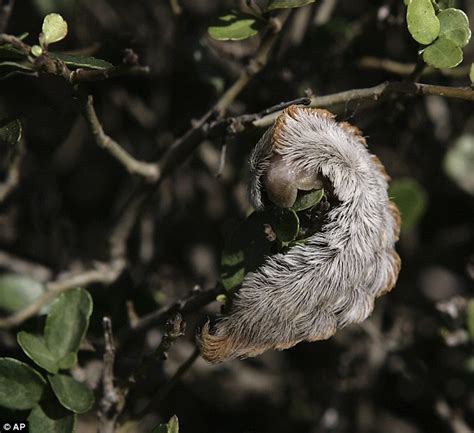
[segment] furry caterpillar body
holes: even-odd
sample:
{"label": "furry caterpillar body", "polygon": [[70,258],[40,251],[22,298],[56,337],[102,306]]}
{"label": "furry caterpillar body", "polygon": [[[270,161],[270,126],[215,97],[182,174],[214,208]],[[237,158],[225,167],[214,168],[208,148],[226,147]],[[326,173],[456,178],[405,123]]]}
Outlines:
{"label": "furry caterpillar body", "polygon": [[365,141],[358,129],[346,123],[337,123],[331,113],[322,110],[291,106],[282,113],[274,124],[257,143],[250,160],[251,172],[250,199],[256,209],[263,209],[262,188],[266,190],[269,198],[281,207],[290,207],[293,203],[298,189],[308,190],[319,186],[322,178],[328,180],[338,203],[329,210],[322,230],[311,236],[305,244],[294,246],[286,253],[267,257],[263,265],[254,272],[247,274],[233,301],[230,313],[220,318],[212,331],[208,323],[203,327],[199,340],[202,356],[209,361],[215,363],[239,357],[255,356],[269,349],[286,349],[302,341],[313,341],[327,339],[339,328],[362,321],[372,312],[375,299],[389,291],[395,285],[400,267],[400,258],[393,247],[399,236],[400,217],[398,209],[389,199],[387,193],[388,177],[379,159],[367,150]]}

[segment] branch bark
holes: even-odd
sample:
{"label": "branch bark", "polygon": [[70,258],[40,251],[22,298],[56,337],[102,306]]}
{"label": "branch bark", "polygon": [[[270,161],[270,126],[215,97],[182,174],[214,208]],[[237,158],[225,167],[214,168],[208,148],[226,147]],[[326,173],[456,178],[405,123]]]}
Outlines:
{"label": "branch bark", "polygon": [[[402,94],[411,96],[422,95],[436,95],[451,98],[469,101],[474,101],[474,90],[468,87],[456,87],[442,86],[418,83],[402,82],[385,82],[376,86],[368,88],[354,89],[342,92],[324,96],[313,97],[310,106],[316,108],[329,108],[343,104],[347,104],[351,102],[367,100],[378,101],[390,95],[400,95]],[[282,112],[278,111],[262,118],[256,120],[252,123],[254,127],[262,128],[270,126]]]}

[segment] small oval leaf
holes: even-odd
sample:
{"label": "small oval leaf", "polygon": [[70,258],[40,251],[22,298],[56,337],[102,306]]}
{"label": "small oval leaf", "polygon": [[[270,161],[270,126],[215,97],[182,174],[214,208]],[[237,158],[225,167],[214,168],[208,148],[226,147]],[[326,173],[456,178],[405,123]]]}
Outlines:
{"label": "small oval leaf", "polygon": [[431,0],[411,0],[407,9],[407,21],[408,29],[413,38],[420,44],[427,45],[434,41],[438,37],[440,30],[440,23],[438,17],[437,17]]}
{"label": "small oval leaf", "polygon": [[28,365],[12,358],[0,358],[0,406],[8,408],[21,410],[30,409],[36,405],[42,397],[44,392],[46,383],[42,376],[35,370]]}
{"label": "small oval leaf", "polygon": [[271,217],[271,225],[278,239],[282,242],[289,242],[293,240],[297,237],[300,228],[300,224],[298,216],[293,209],[277,208],[272,212]]}
{"label": "small oval leaf", "polygon": [[45,16],[43,23],[42,28],[41,42],[46,46],[52,43],[57,42],[65,38],[68,32],[68,27],[67,23],[62,16],[56,13],[52,13]]}
{"label": "small oval leaf", "polygon": [[28,418],[29,426],[29,433],[74,433],[75,427],[76,415],[73,413],[65,409],[56,401],[48,401],[34,407]]}
{"label": "small oval leaf", "polygon": [[55,375],[48,375],[48,379],[55,394],[61,404],[66,408],[76,413],[85,413],[91,408],[94,403],[94,397],[91,391],[87,387],[70,376],[62,374],[57,374]]}
{"label": "small oval leaf", "polygon": [[449,8],[440,12],[438,16],[440,23],[440,30],[439,37],[448,39],[455,43],[459,47],[463,47],[467,45],[471,37],[471,31],[469,25],[469,20],[466,14],[461,10],[453,8]]}
{"label": "small oval leaf", "polygon": [[307,192],[300,193],[297,198],[292,208],[294,211],[299,212],[313,207],[317,205],[321,201],[324,196],[324,189],[318,189],[320,190],[315,190]]}
{"label": "small oval leaf", "polygon": [[17,334],[17,340],[20,346],[27,356],[35,362],[39,366],[51,373],[57,373],[58,369],[58,364],[56,360],[45,344],[43,337],[36,336],[24,331],[22,331]]}
{"label": "small oval leaf", "polygon": [[474,196],[474,172],[473,168],[474,164],[474,134],[467,133],[460,136],[448,150],[443,161],[443,168],[446,173],[458,186],[466,192]]}
{"label": "small oval leaf", "polygon": [[11,146],[16,144],[20,141],[22,133],[22,128],[21,123],[18,119],[11,121],[7,121],[7,123],[0,122],[0,145],[9,145]]}
{"label": "small oval leaf", "polygon": [[392,182],[389,189],[389,194],[391,198],[396,204],[400,211],[401,215],[401,226],[402,230],[410,230],[417,224],[424,213],[427,205],[427,195],[424,189],[415,179],[409,178],[399,179]]}
{"label": "small oval leaf", "polygon": [[472,63],[470,69],[469,77],[470,77],[471,84],[474,84],[474,63]]}
{"label": "small oval leaf", "polygon": [[431,66],[439,69],[444,68],[454,68],[463,61],[463,54],[461,48],[449,39],[439,38],[431,45],[426,48],[423,52],[423,60]]}
{"label": "small oval leaf", "polygon": [[17,311],[27,306],[43,293],[44,293],[45,289],[43,285],[32,279],[21,275],[11,273],[0,275],[0,308],[10,311]]}
{"label": "small oval leaf", "polygon": [[248,38],[257,34],[263,26],[262,23],[252,16],[231,14],[229,14],[219,18],[217,24],[208,28],[208,33],[213,39],[225,41],[228,40],[242,40]]}
{"label": "small oval leaf", "polygon": [[84,289],[79,288],[69,290],[61,294],[54,302],[47,317],[44,331],[45,341],[47,346],[58,361],[62,359],[70,352],[76,353],[87,330],[89,323],[89,319],[92,312],[92,300],[90,294]]}
{"label": "small oval leaf", "polygon": [[114,65],[104,60],[88,56],[79,56],[62,53],[53,53],[53,52],[49,54],[51,57],[56,58],[64,62],[67,66],[75,68],[83,68],[99,70],[104,70],[109,69],[114,67]]}
{"label": "small oval leaf", "polygon": [[222,283],[225,289],[230,290],[240,285],[247,273],[254,270],[264,262],[266,256],[270,254],[273,240],[269,239],[267,231],[269,227],[271,218],[268,212],[253,212],[246,220],[241,223],[227,241],[221,257],[220,273]]}

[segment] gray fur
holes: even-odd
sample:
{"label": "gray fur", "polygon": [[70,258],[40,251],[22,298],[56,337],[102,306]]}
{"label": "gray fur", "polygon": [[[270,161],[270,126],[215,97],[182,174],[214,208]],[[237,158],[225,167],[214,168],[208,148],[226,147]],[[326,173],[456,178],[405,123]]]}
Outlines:
{"label": "gray fur", "polygon": [[330,181],[340,204],[329,211],[326,223],[321,231],[311,236],[306,244],[292,247],[287,253],[267,257],[263,265],[255,272],[247,274],[240,289],[236,294],[230,314],[220,318],[212,332],[205,325],[200,340],[203,356],[213,363],[237,357],[254,356],[270,348],[285,349],[303,340],[312,341],[329,338],[336,330],[349,324],[363,321],[373,310],[375,298],[390,290],[396,281],[400,263],[394,248],[398,235],[398,210],[390,204],[387,192],[387,178],[381,165],[375,161],[365,146],[365,140],[347,125],[339,124],[326,112],[292,106],[282,114],[274,126],[266,132],[256,146],[250,159],[252,176],[249,191],[252,204],[258,209],[262,208],[262,177],[269,168],[273,154],[279,154],[293,171],[320,174]]}

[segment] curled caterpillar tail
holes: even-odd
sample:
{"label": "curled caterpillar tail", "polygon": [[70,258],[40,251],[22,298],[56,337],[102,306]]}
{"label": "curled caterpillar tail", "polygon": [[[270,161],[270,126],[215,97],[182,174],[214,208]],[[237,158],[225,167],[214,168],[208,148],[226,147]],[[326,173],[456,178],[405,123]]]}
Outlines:
{"label": "curled caterpillar tail", "polygon": [[330,338],[339,328],[365,320],[373,309],[375,299],[391,290],[397,281],[401,260],[393,247],[399,236],[400,217],[398,209],[389,200],[387,193],[388,176],[381,162],[367,150],[365,140],[358,129],[346,123],[337,123],[331,113],[321,110],[291,106],[280,115],[273,127],[266,132],[257,144],[250,159],[251,177],[249,195],[255,209],[263,209],[268,199],[280,207],[292,207],[299,192],[320,188],[323,183],[335,199],[325,218],[322,228],[307,239],[305,243],[292,246],[287,252],[266,257],[265,262],[255,271],[247,274],[235,295],[230,312],[219,319],[212,328],[207,322],[198,338],[203,357],[214,364],[234,358],[255,356],[269,349],[284,350],[302,341],[314,341]]}

